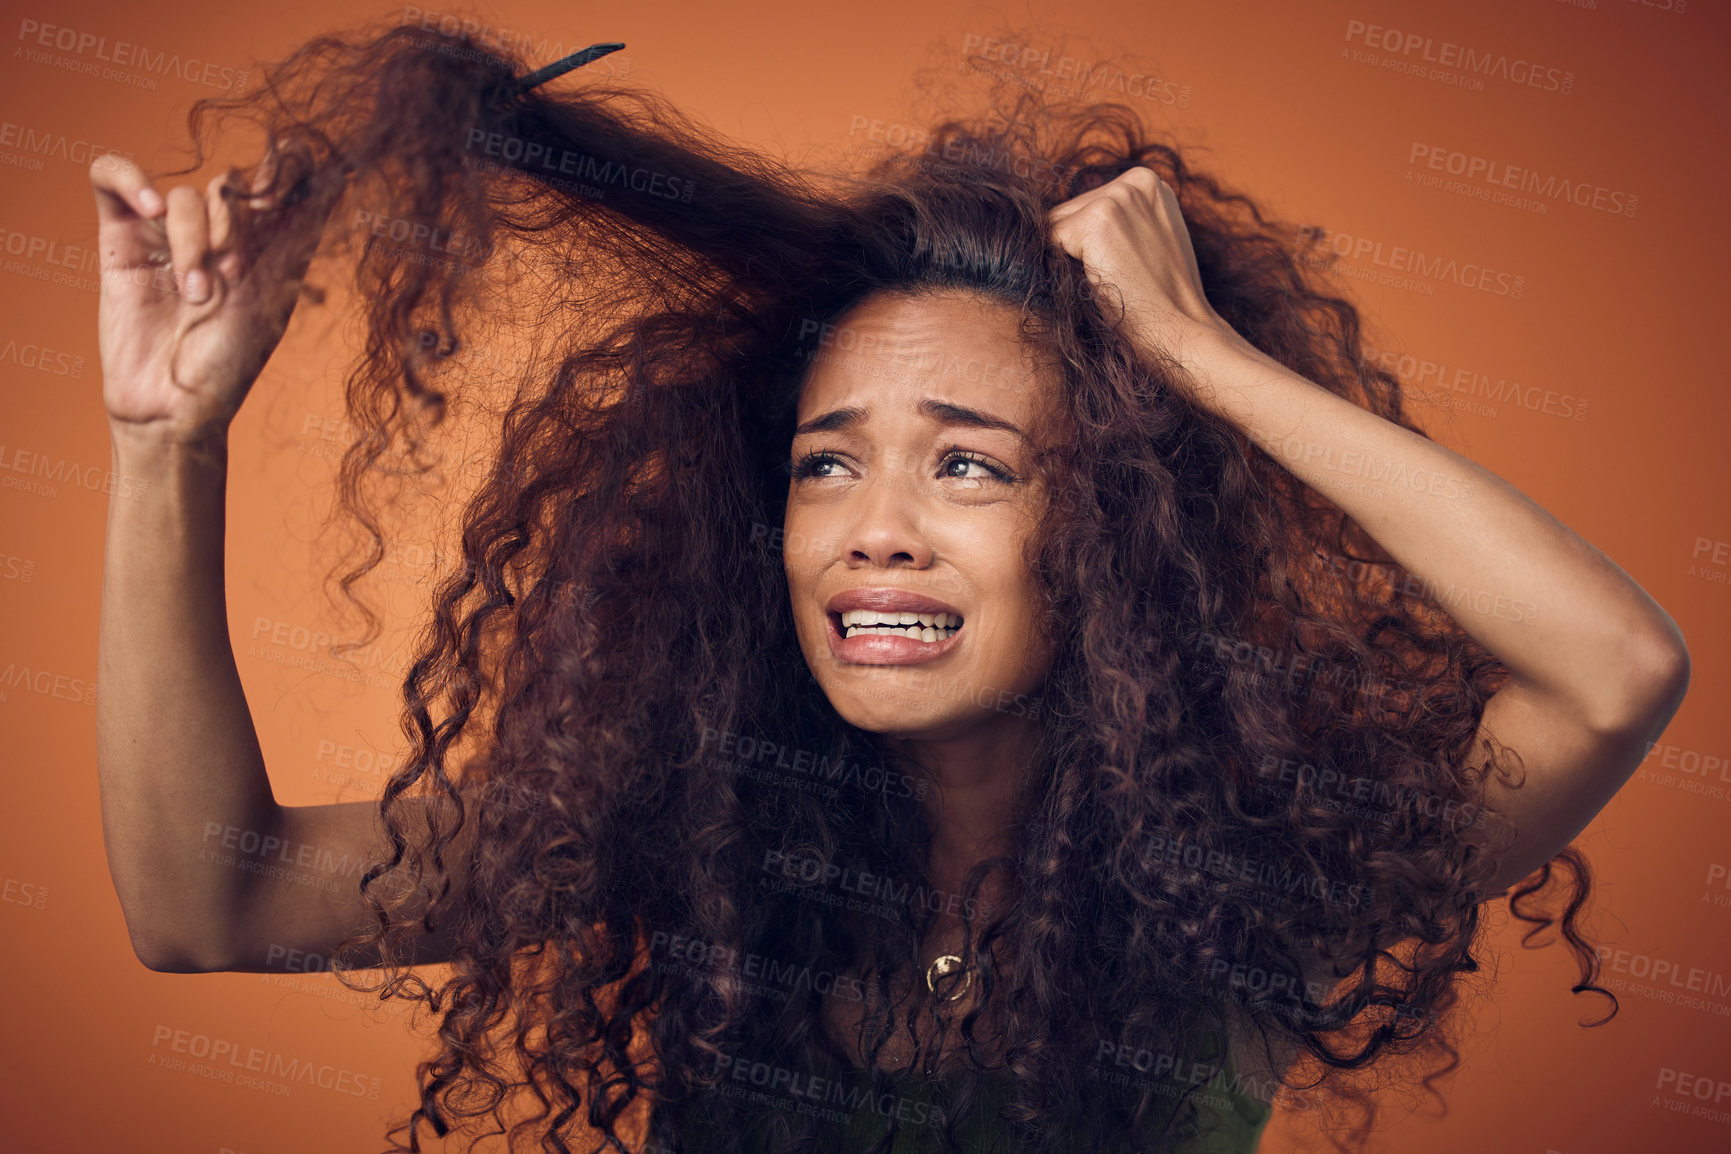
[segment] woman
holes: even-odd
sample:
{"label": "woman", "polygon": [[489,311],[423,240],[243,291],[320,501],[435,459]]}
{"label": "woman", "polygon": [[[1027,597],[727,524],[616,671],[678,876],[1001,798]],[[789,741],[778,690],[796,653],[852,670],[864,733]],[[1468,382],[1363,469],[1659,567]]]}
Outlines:
{"label": "woman", "polygon": [[[1618,789],[1682,701],[1689,659],[1675,624],[1624,572],[1508,484],[1422,434],[1391,375],[1365,361],[1356,310],[1316,281],[1310,231],[1270,221],[1112,105],[1048,110],[1026,91],[837,187],[722,142],[646,95],[588,77],[559,94],[519,82],[524,62],[469,41],[402,29],[311,42],[220,113],[251,117],[272,143],[260,166],[161,194],[146,173],[114,157],[92,165],[105,259],[100,338],[116,463],[156,497],[111,508],[102,618],[101,784],[109,860],[139,959],[158,971],[266,970],[311,955],[444,1015],[402,1150],[479,1118],[562,1151],[616,1138],[653,1150],[1254,1149],[1280,1084],[1329,1091],[1301,1105],[1357,1104],[1361,1139],[1375,1116],[1353,1076],[1400,1059],[1446,1071],[1460,974],[1474,972],[1482,903],[1507,891],[1518,918],[1561,868],[1574,884],[1560,926],[1592,992],[1597,960],[1578,923],[1591,878],[1570,841]],[[334,255],[345,229],[362,243],[355,271],[366,349],[349,381],[350,448],[340,494],[377,546],[343,578],[345,592],[384,556],[380,488],[410,474],[454,399],[501,405],[496,462],[463,512],[462,566],[444,581],[404,692],[412,756],[374,803],[282,808],[274,802],[224,630],[221,539],[227,427],[284,329],[322,236]],[[377,863],[335,893],[201,854],[216,830],[238,846]],[[523,317],[551,354],[489,381],[471,338]],[[408,971],[438,961],[454,968],[437,991]]]}

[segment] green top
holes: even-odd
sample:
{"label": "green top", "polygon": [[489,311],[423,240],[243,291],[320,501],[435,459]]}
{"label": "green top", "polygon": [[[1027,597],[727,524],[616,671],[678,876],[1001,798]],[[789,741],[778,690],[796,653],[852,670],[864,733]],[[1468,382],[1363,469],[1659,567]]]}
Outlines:
{"label": "green top", "polygon": [[[756,1099],[769,1110],[787,1108],[822,1119],[819,1147],[825,1154],[860,1154],[889,1129],[889,1114],[894,1113],[901,1121],[891,1154],[939,1154],[944,1117],[932,1100],[932,1078],[915,1075],[898,1096],[872,1094],[870,1071],[857,1069],[835,1084],[763,1067],[722,1083],[723,1093]],[[1254,1154],[1273,1109],[1245,1092],[1229,1054],[1222,1070],[1192,1096],[1197,1108],[1197,1133],[1174,1148],[1174,1154]],[[1014,1079],[1006,1070],[985,1072],[975,1112],[958,1131],[961,1148],[971,1154],[1006,1154],[1010,1149],[1007,1127],[997,1112],[1012,1099]],[[692,1116],[679,1123],[678,1154],[705,1154],[726,1149],[731,1154],[759,1154],[761,1146],[755,1134],[726,1136]],[[1163,1097],[1169,1088],[1171,1105],[1187,1087],[1168,1076],[1160,1081]],[[1171,1107],[1157,1116],[1156,1127],[1164,1124]],[[836,1104],[858,1103],[850,1113]]]}

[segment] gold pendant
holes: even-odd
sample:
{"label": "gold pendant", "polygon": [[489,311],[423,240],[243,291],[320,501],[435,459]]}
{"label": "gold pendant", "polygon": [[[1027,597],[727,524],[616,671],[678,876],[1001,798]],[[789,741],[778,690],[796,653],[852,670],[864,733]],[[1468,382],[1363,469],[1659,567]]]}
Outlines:
{"label": "gold pendant", "polygon": [[[926,972],[926,980],[929,990],[935,994],[937,979],[962,968],[963,963],[959,955],[947,954],[938,957],[931,963]],[[965,979],[960,988],[954,992],[943,997],[943,1001],[952,1001],[964,995],[971,987],[973,979],[972,969],[965,972]]]}

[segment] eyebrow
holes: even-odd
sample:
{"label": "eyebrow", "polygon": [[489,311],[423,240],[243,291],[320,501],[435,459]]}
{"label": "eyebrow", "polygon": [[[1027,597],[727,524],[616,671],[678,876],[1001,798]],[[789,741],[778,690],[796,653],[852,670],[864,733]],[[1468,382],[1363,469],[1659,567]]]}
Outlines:
{"label": "eyebrow", "polygon": [[[944,425],[1005,430],[1027,441],[1027,436],[1017,425],[998,417],[966,406],[927,397],[921,400],[917,407],[920,413]],[[868,410],[857,406],[844,406],[829,411],[800,424],[794,431],[795,437],[809,433],[841,431],[851,428],[866,418]]]}

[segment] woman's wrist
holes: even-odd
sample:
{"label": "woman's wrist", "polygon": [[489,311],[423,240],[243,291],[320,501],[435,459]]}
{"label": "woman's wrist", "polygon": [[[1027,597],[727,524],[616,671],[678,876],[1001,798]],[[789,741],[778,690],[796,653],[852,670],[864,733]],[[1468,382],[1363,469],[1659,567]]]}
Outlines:
{"label": "woman's wrist", "polygon": [[140,422],[109,417],[111,440],[117,457],[142,461],[170,461],[176,458],[226,462],[228,442],[228,424],[224,422],[208,422],[196,425],[187,425],[167,420]]}
{"label": "woman's wrist", "polygon": [[188,427],[161,422],[144,423],[110,419],[112,471],[116,479],[117,493],[143,498],[146,494],[167,499],[168,506],[184,514],[198,515],[192,510],[205,506],[212,495],[219,508],[226,488],[228,446],[227,425]]}
{"label": "woman's wrist", "polygon": [[1232,391],[1244,388],[1247,382],[1284,372],[1280,365],[1223,322],[1219,325],[1192,324],[1184,327],[1179,334],[1168,338],[1171,350],[1194,386],[1188,393],[1196,403],[1222,417],[1229,417],[1229,403]]}

